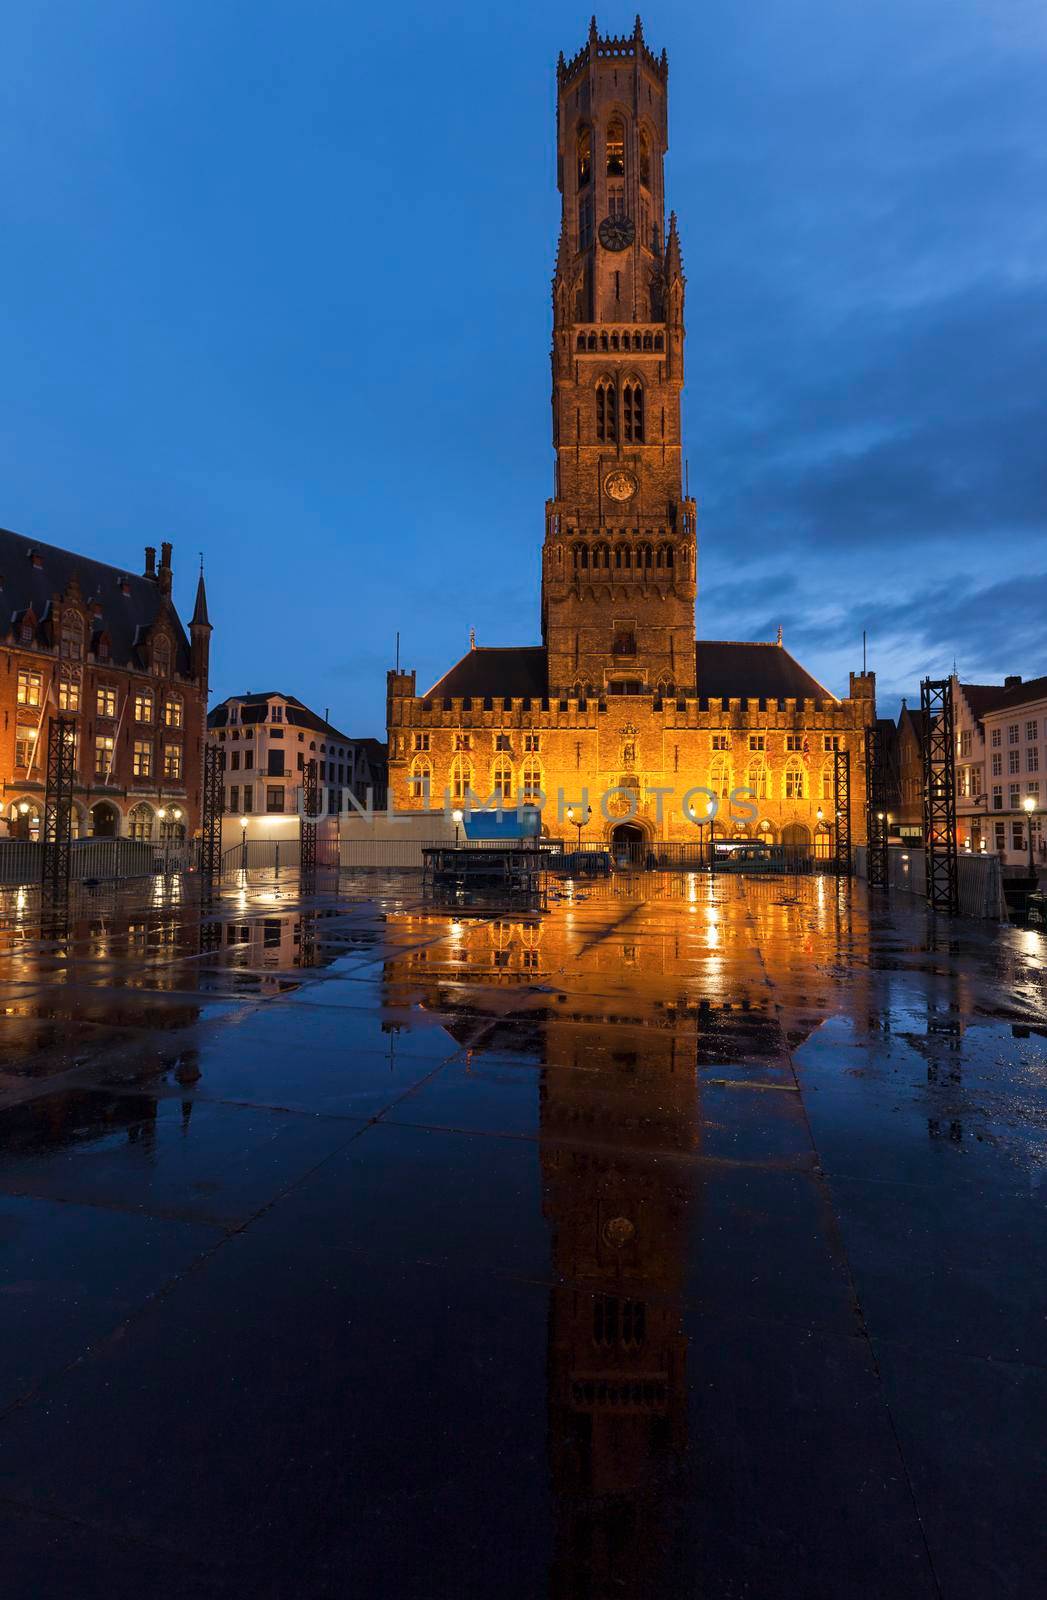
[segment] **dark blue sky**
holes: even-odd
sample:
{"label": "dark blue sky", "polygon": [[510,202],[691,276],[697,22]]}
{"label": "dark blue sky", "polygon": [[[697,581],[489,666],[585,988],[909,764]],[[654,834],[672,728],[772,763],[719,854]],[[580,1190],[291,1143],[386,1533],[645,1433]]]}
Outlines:
{"label": "dark blue sky", "polygon": [[[554,63],[583,43],[589,14],[557,3],[352,6],[343,0],[42,3],[6,9],[0,135],[4,227],[0,252],[0,525],[136,567],[144,544],[174,540],[177,600],[189,612],[198,549],[204,549],[214,624],[214,695],[276,687],[298,694],[352,733],[380,734],[395,631],[423,689],[466,649],[471,625],[481,643],[536,642],[543,501],[550,491],[549,290],[559,212],[554,175]],[[1047,14],[1039,0],[673,0],[643,14],[649,44],[670,54],[669,198],[679,215],[688,284],[687,450],[700,510],[698,629],[704,637],[772,638],[780,621],[788,647],[838,693],[867,630],[886,710],[929,669],[978,678],[1047,671],[1047,77]],[[601,31],[631,30],[633,10],[599,13]]]}

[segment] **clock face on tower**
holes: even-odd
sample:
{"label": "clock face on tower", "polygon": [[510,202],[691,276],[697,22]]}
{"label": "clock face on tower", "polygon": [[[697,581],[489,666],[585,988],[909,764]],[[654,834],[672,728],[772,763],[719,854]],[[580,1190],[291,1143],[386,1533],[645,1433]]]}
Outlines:
{"label": "clock face on tower", "polygon": [[633,242],[635,235],[634,223],[629,218],[608,216],[601,221],[598,231],[599,241],[604,248],[613,251],[625,250]]}

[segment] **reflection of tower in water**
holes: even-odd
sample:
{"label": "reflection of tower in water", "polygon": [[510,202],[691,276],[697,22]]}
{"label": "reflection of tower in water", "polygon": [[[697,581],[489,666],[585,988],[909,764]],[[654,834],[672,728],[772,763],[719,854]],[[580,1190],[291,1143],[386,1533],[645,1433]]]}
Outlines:
{"label": "reflection of tower in water", "polygon": [[[550,1296],[548,1363],[549,1447],[557,1509],[556,1547],[551,1594],[568,1596],[647,1593],[664,1546],[667,1494],[686,1441],[686,1344],[680,1302],[694,1172],[686,1158],[697,1141],[695,1036],[652,1025],[639,1029],[599,1018],[600,1002],[588,997],[581,1008],[589,1020],[575,1021],[561,1010],[547,1021],[541,1101],[541,1150],[544,1210],[552,1230],[554,1286]],[[667,975],[673,959],[672,942],[659,940],[628,956]],[[601,959],[623,957],[612,949],[601,951]]]}
{"label": "reflection of tower in water", "polygon": [[[677,930],[599,940],[581,953],[568,911],[550,917],[477,923],[407,915],[389,919],[412,938],[402,954],[385,964],[385,1002],[441,1014],[453,1038],[472,1041],[471,1058],[480,1066],[484,1053],[506,1051],[541,1068],[538,1080],[543,1209],[552,1239],[547,1355],[548,1448],[555,1507],[554,1554],[549,1593],[557,1598],[649,1593],[670,1535],[666,1520],[686,1442],[686,1344],[680,1303],[695,1184],[694,1155],[698,1125],[695,1025],[674,1003],[691,978]],[[506,1006],[506,990],[516,987],[520,1001]]]}

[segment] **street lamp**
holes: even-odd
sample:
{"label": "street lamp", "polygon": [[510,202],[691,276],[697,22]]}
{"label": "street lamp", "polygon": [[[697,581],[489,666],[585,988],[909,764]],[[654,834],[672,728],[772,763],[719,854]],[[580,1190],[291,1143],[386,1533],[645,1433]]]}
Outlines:
{"label": "street lamp", "polygon": [[567,808],[567,819],[576,827],[578,836],[577,849],[581,852],[581,838],[582,830],[591,818],[592,808],[588,805],[576,808],[572,805]]}
{"label": "street lamp", "polygon": [[242,844],[241,867],[242,872],[246,873],[247,867],[247,829],[248,821],[246,815],[241,815],[240,822],[242,837]]}
{"label": "street lamp", "polygon": [[167,876],[169,841],[166,828],[166,819],[167,813],[165,808],[161,806],[157,813],[160,824],[164,855],[164,875]]}
{"label": "street lamp", "polygon": [[699,835],[699,846],[701,862],[704,866],[704,828],[711,820],[711,816],[707,813],[700,816],[696,811],[693,802],[688,802],[687,817],[697,826]]}
{"label": "street lamp", "polygon": [[1035,876],[1033,849],[1032,818],[1037,805],[1033,796],[1027,795],[1023,801],[1023,805],[1026,815],[1026,828],[1028,839],[1028,851],[1029,871],[1030,879]]}
{"label": "street lamp", "polygon": [[464,815],[462,809],[455,809],[452,814],[452,819],[455,826],[455,849],[459,848],[460,828],[464,819]]}

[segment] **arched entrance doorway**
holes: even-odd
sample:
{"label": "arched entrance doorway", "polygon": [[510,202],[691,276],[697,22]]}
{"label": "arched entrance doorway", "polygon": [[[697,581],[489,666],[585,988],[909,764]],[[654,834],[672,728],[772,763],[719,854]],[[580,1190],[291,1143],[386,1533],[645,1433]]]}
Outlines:
{"label": "arched entrance doorway", "polygon": [[41,810],[35,801],[24,798],[10,805],[8,812],[8,833],[10,838],[26,841],[34,841],[40,838]]}
{"label": "arched entrance doorway", "polygon": [[644,866],[647,850],[647,836],[645,830],[638,824],[631,822],[620,822],[611,829],[610,842],[612,857],[618,867],[640,867]]}
{"label": "arched entrance doorway", "polygon": [[91,810],[92,831],[94,836],[100,838],[116,838],[119,831],[119,814],[115,806],[108,802],[103,801],[95,804]]}

